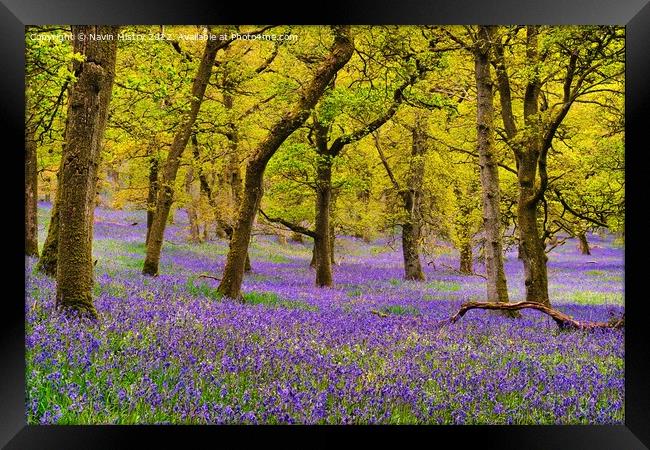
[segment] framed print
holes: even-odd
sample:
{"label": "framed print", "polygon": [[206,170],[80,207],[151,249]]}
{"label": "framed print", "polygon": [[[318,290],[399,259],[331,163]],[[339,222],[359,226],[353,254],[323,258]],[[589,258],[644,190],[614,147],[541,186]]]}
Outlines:
{"label": "framed print", "polygon": [[648,339],[641,285],[644,127],[647,114],[650,8],[644,0],[560,2],[428,2],[332,4],[315,15],[297,7],[162,2],[76,1],[57,3],[3,0],[0,46],[4,63],[1,110],[7,130],[7,207],[24,211],[25,227],[13,213],[7,242],[16,261],[8,264],[6,282],[19,293],[6,296],[3,353],[1,441],[8,448],[122,448],[139,439],[182,442],[195,435],[216,439],[314,439],[313,433],[338,440],[356,432],[370,438],[417,436],[434,442],[441,437],[497,448],[648,448]]}

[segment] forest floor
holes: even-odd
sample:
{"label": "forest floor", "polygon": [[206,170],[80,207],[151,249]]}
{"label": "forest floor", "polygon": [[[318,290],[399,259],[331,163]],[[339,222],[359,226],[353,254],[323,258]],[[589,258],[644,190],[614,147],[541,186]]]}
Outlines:
{"label": "forest floor", "polygon": [[[219,240],[189,244],[185,214],[180,210],[166,232],[158,278],[140,275],[144,257],[145,211],[115,211],[98,208],[95,214],[95,304],[102,320],[91,325],[61,316],[54,310],[55,281],[34,272],[35,259],[26,258],[26,386],[28,423],[102,424],[169,423],[334,423],[529,424],[624,423],[624,330],[560,331],[550,318],[536,311],[524,311],[518,320],[486,311],[471,311],[456,324],[440,327],[440,322],[453,314],[464,300],[484,300],[485,281],[477,276],[460,275],[448,268],[458,266],[458,254],[450,247],[442,246],[424,259],[427,282],[404,282],[399,244],[393,245],[385,239],[371,243],[348,237],[337,238],[333,288],[315,288],[313,270],[309,268],[311,242],[281,244],[272,236],[254,236],[251,246],[252,273],[246,274],[243,286],[246,305],[223,300],[216,294],[217,281],[199,275],[221,276],[228,244]],[[554,307],[582,321],[605,321],[624,312],[624,248],[611,236],[589,235],[593,255],[581,256],[573,239],[549,253],[550,296]],[[507,253],[506,268],[511,301],[523,300],[522,268],[514,253]],[[39,243],[45,239],[51,205],[39,204]]]}

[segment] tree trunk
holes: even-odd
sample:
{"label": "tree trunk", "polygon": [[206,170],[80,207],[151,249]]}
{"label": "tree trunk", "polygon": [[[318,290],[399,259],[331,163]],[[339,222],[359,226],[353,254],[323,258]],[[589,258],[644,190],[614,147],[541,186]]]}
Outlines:
{"label": "tree trunk", "polygon": [[473,254],[471,242],[468,243],[464,243],[461,247],[460,252],[460,258],[459,271],[464,274],[473,274]]}
{"label": "tree trunk", "polygon": [[37,145],[34,134],[33,127],[26,127],[25,136],[25,149],[26,153],[25,158],[25,252],[27,256],[34,256],[38,257],[38,237],[37,214],[37,191],[38,187],[37,172]]}
{"label": "tree trunk", "polygon": [[330,216],[330,222],[329,235],[330,243],[329,241],[330,255],[330,262],[333,266],[335,263],[335,240],[336,238],[334,226],[331,219],[331,214]]}
{"label": "tree trunk", "polygon": [[194,197],[192,190],[193,174],[191,166],[186,173],[185,184],[185,189],[188,196],[187,212],[189,221],[190,233],[190,242],[195,243],[201,242],[200,230],[198,220],[198,215]]}
{"label": "tree trunk", "polygon": [[333,282],[332,277],[332,267],[330,237],[330,207],[332,188],[331,184],[332,166],[331,159],[327,158],[323,158],[319,163],[317,168],[316,209],[315,232],[318,238],[314,241],[316,264],[316,285],[319,287],[327,287],[332,286]]}
{"label": "tree trunk", "polygon": [[[228,148],[227,161],[224,170],[224,175],[223,177],[226,181],[229,193],[227,204],[228,217],[227,220],[229,224],[234,224],[242,199],[242,189],[243,181],[241,175],[239,156],[239,139],[238,130],[236,125],[232,118],[233,98],[231,94],[226,92],[223,96],[224,106],[228,113],[229,120],[227,126],[226,137],[228,141]],[[247,250],[244,268],[244,272],[251,272],[252,268],[248,251]]]}
{"label": "tree trunk", "polygon": [[149,170],[147,206],[147,230],[145,244],[148,244],[156,206],[156,200],[159,188],[158,178],[159,166],[159,161],[157,157],[151,155]]}
{"label": "tree trunk", "polygon": [[498,165],[494,154],[493,95],[493,87],[490,72],[489,56],[492,33],[492,28],[481,26],[479,30],[479,39],[474,51],[475,73],[477,89],[477,148],[479,155],[480,176],[482,191],[483,224],[485,235],[485,244],[484,249],[487,280],[487,297],[488,301],[508,302],[508,296],[507,283],[503,263],[503,246],[500,225],[500,198]]}
{"label": "tree trunk", "polygon": [[66,130],[64,160],[60,187],[58,256],[56,302],[57,306],[78,311],[82,314],[96,318],[97,314],[92,301],[93,272],[92,249],[93,222],[99,160],[115,71],[118,27],[92,26],[73,26],[73,33],[112,35],[113,39],[105,41],[75,41],[74,50],[85,55],[85,61],[78,64],[75,72],[77,81],[72,90],[68,108],[68,126]]}
{"label": "tree trunk", "polygon": [[262,184],[265,165],[257,165],[249,164],[246,171],[245,190],[238,219],[231,235],[228,254],[223,276],[218,290],[224,297],[242,300],[240,291],[248,253],[248,249],[255,213],[262,195]]}
{"label": "tree trunk", "polygon": [[422,117],[418,113],[412,133],[412,151],[410,157],[407,181],[407,189],[400,193],[403,200],[403,207],[407,216],[406,221],[402,225],[402,244],[404,263],[405,279],[409,280],[424,281],[425,277],[420,260],[419,252],[421,233],[422,186],[424,178],[424,157],[427,149],[426,136],[422,129]]}
{"label": "tree trunk", "polygon": [[[50,221],[48,229],[48,233],[44,243],[42,252],[36,267],[38,271],[51,277],[55,277],[57,269],[58,249],[59,225],[59,219],[58,208],[60,187],[59,185],[51,211]],[[63,170],[60,168],[59,173]]]}
{"label": "tree trunk", "polygon": [[190,110],[183,118],[176,134],[165,165],[156,204],[156,209],[151,226],[145,259],[142,274],[154,276],[158,274],[160,256],[165,229],[172,203],[174,193],[173,189],[180,162],[180,158],[188,143],[192,129],[199,111],[217,52],[225,44],[217,40],[207,40],[203,54],[192,88],[192,94],[190,102]]}
{"label": "tree trunk", "polygon": [[[337,195],[333,190],[330,197],[329,214],[329,239],[330,261],[331,265],[335,265],[335,239],[336,239],[334,223],[332,219],[334,215],[335,204]],[[331,180],[330,183],[331,186]]]}
{"label": "tree trunk", "polygon": [[[519,195],[517,212],[520,231],[520,251],[524,267],[526,294],[526,301],[537,302],[550,307],[548,287],[545,247],[538,228],[537,219],[537,207],[543,195],[546,182],[546,171],[545,160],[541,160],[543,132],[540,121],[538,103],[540,91],[539,75],[534,72],[527,86],[524,97],[524,122],[527,128],[526,134],[517,155]],[[532,65],[539,61],[538,50],[538,27],[529,25],[527,29],[527,37],[526,50],[528,63]],[[534,186],[539,163],[540,187]]]}
{"label": "tree trunk", "polygon": [[404,263],[405,276],[403,277],[407,280],[424,281],[425,277],[422,268],[419,256],[419,227],[417,224],[409,223],[404,223],[402,226],[402,244]]}
{"label": "tree trunk", "polygon": [[537,202],[530,202],[534,192],[535,166],[537,160],[523,159],[519,167],[519,196],[517,213],[520,232],[520,251],[524,267],[526,295],[526,301],[537,302],[549,306],[548,286],[545,247],[540,237],[537,221]]}
{"label": "tree trunk", "polygon": [[251,272],[252,270],[252,265],[251,265],[249,253],[247,248],[247,250],[244,268],[244,272]]}
{"label": "tree trunk", "polygon": [[[226,164],[224,170],[224,178],[228,186],[229,192],[229,209],[234,216],[237,213],[242,196],[242,189],[243,181],[241,176],[238,145],[239,139],[236,124],[230,120],[227,126],[226,137],[228,141],[228,151]],[[230,116],[233,106],[233,97],[229,94],[224,94],[224,105]],[[231,217],[231,222],[234,222],[235,217]]]}
{"label": "tree trunk", "polygon": [[313,77],[301,90],[298,102],[294,110],[284,116],[272,126],[268,134],[255,150],[247,164],[243,199],[239,210],[223,275],[218,291],[225,297],[242,300],[241,285],[253,221],[262,196],[262,185],[264,171],[269,160],[286,139],[290,135],[305,122],[311,111],[334,76],[349,60],[354,50],[349,26],[333,26],[335,37],[330,53],[316,70]]}
{"label": "tree trunk", "polygon": [[317,266],[317,261],[319,260],[318,251],[319,247],[316,243],[316,238],[314,238],[314,241],[312,249],[312,257],[310,263],[310,267],[312,268],[316,268]]}
{"label": "tree trunk", "polygon": [[581,252],[582,255],[591,255],[589,244],[586,235],[586,233],[580,233],[578,234],[579,244],[579,248]]}

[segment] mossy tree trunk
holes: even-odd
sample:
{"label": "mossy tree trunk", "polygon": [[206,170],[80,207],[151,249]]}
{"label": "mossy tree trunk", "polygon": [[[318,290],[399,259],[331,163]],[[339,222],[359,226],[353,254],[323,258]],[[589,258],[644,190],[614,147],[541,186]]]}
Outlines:
{"label": "mossy tree trunk", "polygon": [[[485,235],[484,251],[487,280],[486,284],[488,301],[508,302],[508,292],[503,260],[503,244],[500,226],[500,196],[498,163],[494,151],[494,125],[493,84],[490,72],[490,45],[494,32],[494,27],[480,26],[478,40],[475,44],[474,51],[475,75],[477,90],[477,148],[479,156],[480,176],[482,195],[483,226]],[[469,267],[464,267],[461,262],[461,273],[471,273],[471,243],[469,249]]]}
{"label": "mossy tree trunk", "polygon": [[106,41],[75,41],[74,51],[85,55],[85,61],[76,64],[75,73],[77,80],[72,90],[68,106],[68,121],[65,138],[66,144],[63,156],[64,161],[60,178],[58,211],[59,219],[56,303],[59,307],[77,311],[84,315],[97,316],[92,300],[93,273],[92,250],[93,223],[100,153],[114,78],[118,27],[110,26],[73,26],[72,33],[110,35],[114,38]]}
{"label": "mossy tree trunk", "polygon": [[[228,113],[229,118],[225,135],[228,141],[228,147],[227,162],[224,168],[224,178],[226,181],[229,193],[228,200],[228,209],[230,216],[227,221],[231,224],[234,223],[242,201],[242,196],[243,182],[241,174],[239,155],[239,133],[235,122],[232,116],[233,112],[234,100],[232,95],[226,91],[223,96],[224,102],[224,106]],[[244,271],[249,273],[252,269],[249,252],[247,250]],[[230,224],[228,236],[230,240],[232,237],[232,225]]]}
{"label": "mossy tree trunk", "polygon": [[38,237],[37,214],[37,191],[38,187],[37,174],[37,144],[32,126],[26,127],[25,134],[25,230],[25,252],[27,256],[38,256]]}
{"label": "mossy tree trunk", "polygon": [[228,41],[207,40],[203,54],[193,84],[189,111],[183,116],[165,164],[163,171],[156,203],[156,208],[151,226],[145,259],[142,272],[145,275],[156,276],[158,273],[160,256],[165,229],[169,216],[174,194],[174,186],[182,154],[186,147],[191,135],[192,130],[202,102],[218,50],[224,47]]}
{"label": "mossy tree trunk", "polygon": [[406,216],[402,226],[402,245],[404,264],[405,280],[425,281],[425,277],[420,260],[420,245],[422,226],[422,188],[424,180],[424,158],[427,150],[426,135],[423,129],[422,117],[418,114],[412,133],[412,149],[409,162],[409,170],[406,185],[406,189],[400,192],[403,202],[403,208]]}
{"label": "mossy tree trunk", "polygon": [[312,79],[301,88],[299,100],[292,112],[286,114],[272,126],[267,135],[254,151],[247,164],[245,178],[245,187],[242,201],[234,228],[226,264],[218,291],[225,297],[242,300],[241,289],[246,257],[254,219],[262,196],[262,186],[264,171],[269,160],[285,140],[306,121],[311,111],[335,75],[349,60],[354,50],[349,26],[332,26],[335,37],[329,54],[315,71]]}
{"label": "mossy tree trunk", "polygon": [[147,245],[149,241],[149,237],[156,207],[156,203],[159,187],[158,177],[159,171],[159,161],[158,156],[150,155],[149,166],[148,185],[147,208],[147,227],[145,243]]}
{"label": "mossy tree trunk", "polygon": [[195,243],[201,243],[201,237],[199,223],[198,210],[195,204],[196,200],[193,191],[192,186],[194,179],[193,170],[191,166],[190,166],[187,171],[185,179],[185,190],[188,198],[186,210],[188,215],[190,232],[189,241]]}
{"label": "mossy tree trunk", "polygon": [[579,248],[582,255],[591,255],[589,243],[586,236],[586,233],[579,233],[578,236],[579,244]]}
{"label": "mossy tree trunk", "polygon": [[460,251],[459,272],[465,274],[473,274],[473,252],[471,242],[465,242],[461,247]]}
{"label": "mossy tree trunk", "polygon": [[45,274],[50,277],[55,277],[57,269],[58,249],[59,227],[59,218],[58,207],[60,195],[60,181],[64,160],[62,157],[57,174],[58,183],[54,202],[51,209],[48,231],[39,260],[36,267],[38,271]]}
{"label": "mossy tree trunk", "polygon": [[316,209],[315,232],[318,237],[314,242],[314,252],[316,271],[316,285],[320,287],[325,287],[332,286],[332,266],[331,251],[330,208],[332,189],[331,179],[332,173],[332,159],[325,157],[320,157],[317,168]]}

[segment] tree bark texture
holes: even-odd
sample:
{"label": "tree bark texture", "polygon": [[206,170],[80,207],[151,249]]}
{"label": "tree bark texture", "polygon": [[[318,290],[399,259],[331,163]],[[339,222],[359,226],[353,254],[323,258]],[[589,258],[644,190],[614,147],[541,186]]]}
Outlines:
{"label": "tree bark texture", "polygon": [[59,225],[56,304],[60,307],[77,311],[84,315],[97,316],[92,300],[93,273],[92,250],[93,225],[98,169],[101,145],[106,124],[115,70],[118,27],[94,26],[73,26],[73,33],[112,35],[113,39],[105,41],[75,41],[74,50],[85,56],[85,61],[78,64],[75,70],[77,81],[72,90],[68,107],[68,125],[66,129],[63,170],[60,179]]}
{"label": "tree bark texture", "polygon": [[625,325],[625,321],[624,316],[607,322],[580,322],[565,314],[557,310],[541,304],[538,302],[526,301],[514,303],[495,302],[467,302],[462,304],[458,312],[443,323],[455,323],[466,314],[469,310],[478,309],[495,310],[513,312],[523,309],[533,309],[541,312],[551,317],[561,330],[583,330],[606,329],[622,329]]}
{"label": "tree bark texture", "polygon": [[487,281],[487,298],[499,302],[508,302],[508,293],[503,261],[503,246],[500,225],[500,199],[498,163],[494,151],[494,127],[493,86],[490,71],[490,44],[493,34],[492,27],[480,26],[479,31],[479,39],[474,48],[475,75],[477,90],[477,148],[479,156],[480,176],[482,191],[483,226],[485,235],[485,243],[484,250]]}
{"label": "tree bark texture", "polygon": [[[57,174],[57,189],[55,195],[55,199],[51,209],[50,222],[49,221],[48,231],[39,260],[36,267],[39,272],[43,273],[52,278],[56,277],[58,253],[59,221],[58,205],[60,200],[60,180],[63,169],[64,160],[62,157]],[[67,121],[66,128],[67,130]]]}
{"label": "tree bark texture", "polygon": [[38,256],[38,239],[37,208],[38,183],[37,174],[37,143],[35,139],[35,132],[31,126],[26,126],[25,135],[25,238],[25,252],[27,256]]}
{"label": "tree bark texture", "polygon": [[[547,187],[546,156],[554,129],[545,130],[540,118],[538,105],[541,84],[538,72],[531,73],[525,88],[523,106],[525,131],[518,131],[514,119],[509,81],[505,63],[503,47],[498,44],[496,54],[496,67],[501,103],[501,112],[507,137],[513,150],[517,164],[518,193],[517,218],[519,233],[519,256],[523,263],[525,278],[526,300],[550,305],[546,264],[547,258],[537,222],[538,206]],[[530,24],[526,29],[526,63],[536,72],[539,66],[538,41],[539,28]],[[560,114],[555,118],[556,128],[570,107],[570,90],[571,78],[567,79],[569,85],[565,85],[565,102]],[[539,175],[540,183],[536,186],[536,176]]]}
{"label": "tree bark texture", "polygon": [[591,255],[589,244],[588,239],[587,241],[586,233],[579,233],[578,236],[579,244],[579,248],[581,252],[582,255]]}
{"label": "tree bark texture", "polygon": [[185,190],[188,197],[188,201],[186,209],[188,215],[190,232],[189,238],[190,242],[197,243],[201,242],[201,237],[199,223],[198,212],[195,203],[197,202],[193,192],[192,186],[194,179],[192,168],[190,166],[187,171],[185,179]]}
{"label": "tree bark texture", "polygon": [[159,167],[159,161],[157,157],[151,155],[149,163],[148,189],[147,206],[147,228],[145,244],[149,243],[149,237],[156,207],[156,203],[159,187],[158,179]]}
{"label": "tree bark texture", "polygon": [[471,242],[465,242],[461,247],[460,251],[459,272],[465,274],[470,274],[474,273],[473,268],[473,254]]}
{"label": "tree bark texture", "polygon": [[317,168],[316,211],[315,230],[317,237],[314,242],[314,252],[316,271],[316,285],[319,287],[325,287],[332,286],[332,270],[330,216],[330,206],[332,194],[332,186],[331,182],[332,170],[332,160],[327,157],[321,157]]}
{"label": "tree bark texture", "polygon": [[158,274],[160,256],[165,229],[173,200],[175,182],[182,154],[187,146],[195,121],[199,111],[217,53],[225,44],[217,40],[207,40],[203,55],[193,82],[189,112],[184,117],[175,136],[164,167],[156,204],[156,209],[149,234],[146,255],[143,268],[143,274],[154,276]]}
{"label": "tree bark texture", "polygon": [[402,246],[405,275],[405,280],[425,281],[425,276],[421,265],[419,253],[422,223],[422,187],[424,179],[424,157],[427,149],[426,136],[422,127],[422,118],[418,114],[412,134],[412,149],[406,186],[408,187],[400,193],[403,201],[403,207],[406,214],[406,219],[402,226]]}
{"label": "tree bark texture", "polygon": [[286,138],[305,122],[313,108],[336,73],[349,61],[354,49],[349,26],[334,26],[333,29],[335,36],[334,42],[329,54],[316,70],[311,80],[301,89],[299,101],[293,110],[285,115],[272,126],[268,134],[260,143],[253,153],[247,164],[243,197],[234,229],[221,283],[217,289],[223,296],[241,300],[241,288],[247,252],[254,218],[261,199],[263,176],[267,163]]}

